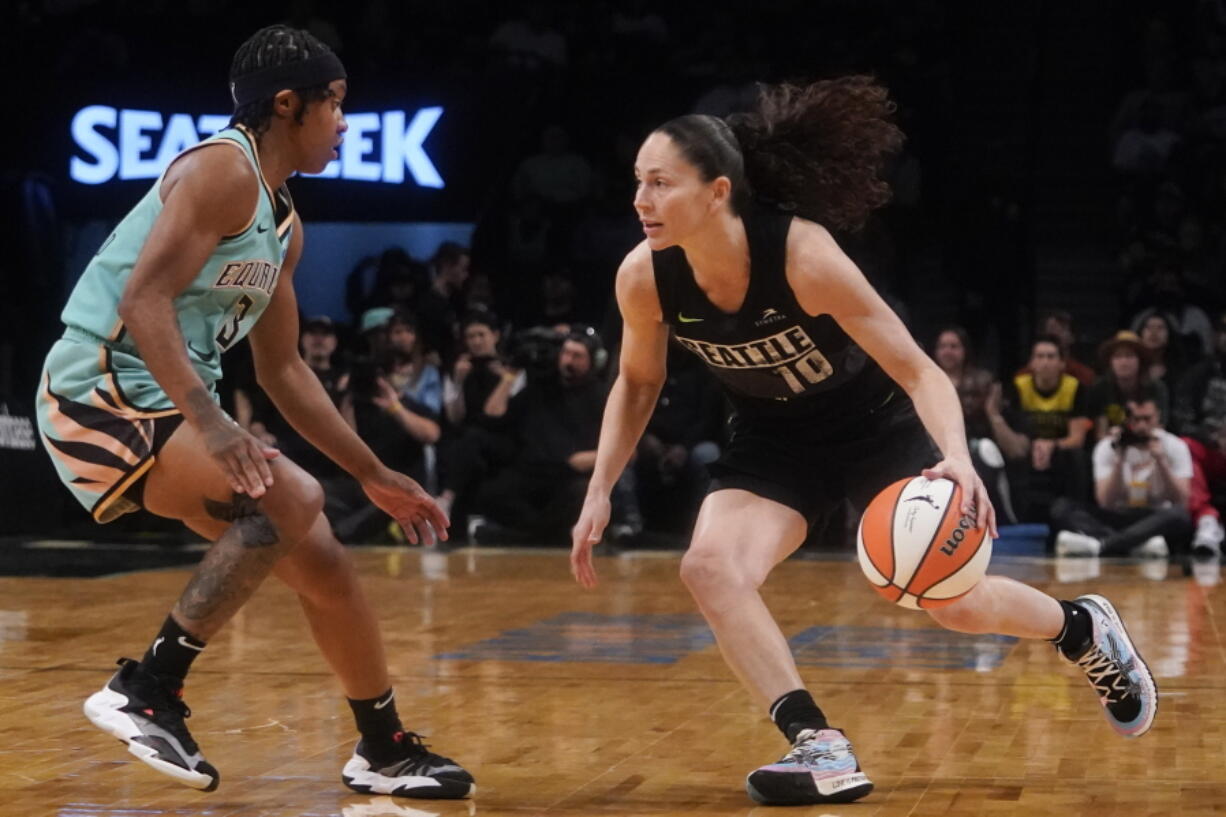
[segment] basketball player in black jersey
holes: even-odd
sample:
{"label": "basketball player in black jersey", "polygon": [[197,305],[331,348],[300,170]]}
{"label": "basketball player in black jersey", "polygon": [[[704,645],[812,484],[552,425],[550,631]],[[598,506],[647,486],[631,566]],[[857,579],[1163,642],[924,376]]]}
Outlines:
{"label": "basketball player in black jersey", "polygon": [[[864,76],[808,84],[763,87],[756,113],[722,119],[697,115],[676,118],[651,133],[637,153],[635,206],[647,238],[624,258],[615,288],[625,326],[619,375],[608,399],[595,468],[573,538],[572,571],[585,588],[597,582],[590,554],[610,519],[610,490],[637,445],[663,382],[669,333],[708,365],[735,406],[732,439],[723,458],[712,467],[713,481],[681,565],[681,576],[712,629],[728,664],[793,745],[785,757],[748,775],[747,791],[758,802],[779,805],[852,801],[872,790],[844,733],[832,727],[804,687],[787,642],[757,591],[769,572],[800,545],[814,516],[847,497],[859,509],[890,482],[916,474],[958,482],[963,491],[964,509],[995,534],[994,511],[971,464],[958,397],[947,377],[923,352],[827,231],[857,229],[890,192],[878,176],[885,157],[902,143],[885,90]],[[1052,640],[1062,656],[1084,669],[1115,731],[1132,738],[1148,731],[1158,704],[1154,681],[1110,603],[1096,595],[1063,602],[1012,579],[989,575],[957,603],[927,612],[946,629]]]}

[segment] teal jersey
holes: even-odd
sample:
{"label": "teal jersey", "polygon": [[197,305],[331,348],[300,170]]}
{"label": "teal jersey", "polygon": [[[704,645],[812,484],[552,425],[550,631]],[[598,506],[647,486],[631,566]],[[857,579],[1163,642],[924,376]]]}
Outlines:
{"label": "teal jersey", "polygon": [[[246,335],[269,303],[290,244],[294,207],[285,186],[274,192],[263,181],[255,141],[242,126],[226,129],[187,151],[222,144],[242,150],[252,165],[262,189],[254,212],[245,229],[220,241],[191,283],[173,301],[191,364],[210,388],[222,375],[219,355]],[[118,378],[144,394],[131,394],[133,405],[143,411],[160,411],[174,407],[144,368],[139,352],[118,315],[118,305],[131,272],[161,209],[161,177],[116,227],[87,266],[60,315],[71,337],[96,338],[103,346]]]}

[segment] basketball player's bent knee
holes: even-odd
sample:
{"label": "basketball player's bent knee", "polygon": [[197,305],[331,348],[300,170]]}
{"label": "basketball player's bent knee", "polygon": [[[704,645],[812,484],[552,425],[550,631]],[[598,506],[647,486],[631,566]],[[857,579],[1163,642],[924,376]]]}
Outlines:
{"label": "basketball player's bent knee", "polygon": [[695,597],[714,598],[741,590],[756,590],[765,578],[759,578],[750,567],[739,564],[729,555],[716,550],[704,548],[690,548],[682,558],[679,577]]}
{"label": "basketball player's bent knee", "polygon": [[304,472],[294,468],[292,472],[278,474],[276,483],[260,502],[260,506],[275,525],[287,547],[292,547],[305,538],[323,509],[324,503],[323,489],[317,480]]}

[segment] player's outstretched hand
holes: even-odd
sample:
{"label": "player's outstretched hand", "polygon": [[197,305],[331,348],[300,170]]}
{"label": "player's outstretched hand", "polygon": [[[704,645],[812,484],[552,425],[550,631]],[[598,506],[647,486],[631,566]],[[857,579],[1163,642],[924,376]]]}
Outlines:
{"label": "player's outstretched hand", "polygon": [[958,484],[962,491],[962,513],[975,513],[977,529],[987,528],[989,535],[994,539],[999,537],[997,529],[995,511],[988,497],[985,486],[969,459],[953,458],[946,458],[933,467],[923,471],[922,475],[929,479],[946,478]]}
{"label": "player's outstretched hand", "polygon": [[372,502],[400,524],[410,542],[416,544],[434,545],[437,539],[447,540],[449,520],[430,495],[414,480],[405,475],[387,468],[381,468],[376,474],[362,482],[363,489]]}
{"label": "player's outstretched hand", "polygon": [[580,516],[572,531],[571,571],[577,582],[587,589],[595,587],[597,579],[592,559],[592,548],[599,543],[610,518],[611,506],[608,495],[598,496],[589,495],[585,500]]}
{"label": "player's outstretched hand", "polygon": [[208,453],[216,461],[235,492],[259,499],[273,484],[273,474],[267,462],[279,456],[278,450],[261,442],[226,415],[217,412],[220,419],[199,430]]}

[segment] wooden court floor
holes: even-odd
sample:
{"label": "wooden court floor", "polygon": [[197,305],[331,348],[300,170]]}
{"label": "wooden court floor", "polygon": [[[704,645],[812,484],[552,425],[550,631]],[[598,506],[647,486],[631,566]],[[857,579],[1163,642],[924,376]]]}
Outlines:
{"label": "wooden court floor", "polygon": [[118,655],[139,656],[188,574],[179,568],[86,579],[0,578],[0,817],[144,817],[148,815],[408,817],[435,815],[788,815],[867,817],[946,815],[1204,815],[1226,813],[1226,688],[1222,625],[1226,613],[1226,589],[1185,578],[1176,566],[1160,582],[1131,564],[1099,564],[1096,579],[1044,560],[1006,562],[999,568],[1069,598],[1092,589],[1114,600],[1155,671],[1162,695],[1157,724],[1144,739],[1126,742],[1109,731],[1087,682],[1057,660],[1049,644],[943,634],[921,614],[895,609],[872,593],[851,561],[791,561],[775,572],[766,592],[819,703],[852,738],[877,790],[859,804],[780,810],[756,807],[744,796],[743,775],[785,751],[783,740],[729,674],[677,578],[677,554],[602,559],[602,587],[588,594],[570,582],[565,553],[461,551],[446,555],[387,549],[355,554],[383,621],[405,723],[475,772],[480,791],[472,802],[401,801],[351,794],[338,779],[354,739],[347,707],[310,641],[293,597],[275,582],[267,585],[197,663],[187,690],[193,733],[222,775],[220,790],[208,795],[180,788],[131,759],[119,744],[90,727],[79,712],[82,699],[105,682]]}

